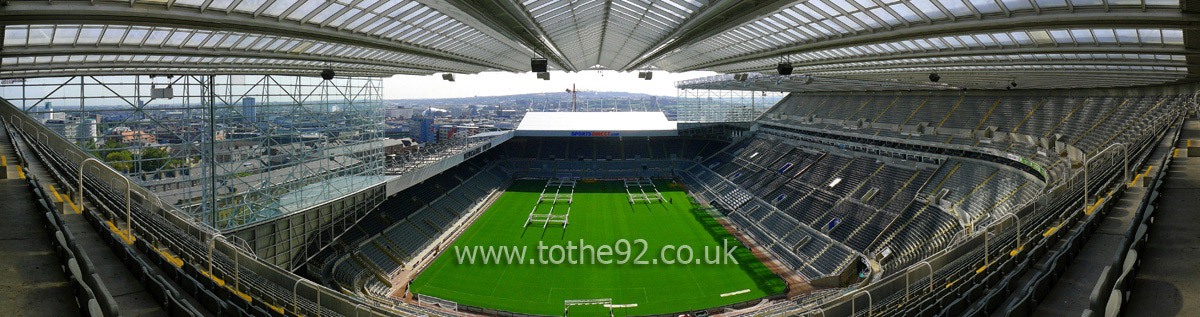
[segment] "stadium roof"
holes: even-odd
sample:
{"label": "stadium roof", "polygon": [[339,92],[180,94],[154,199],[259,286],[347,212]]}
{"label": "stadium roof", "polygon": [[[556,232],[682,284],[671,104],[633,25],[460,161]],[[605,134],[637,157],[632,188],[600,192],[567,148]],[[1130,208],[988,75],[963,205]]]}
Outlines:
{"label": "stadium roof", "polygon": [[579,136],[588,137],[592,136],[607,137],[640,136],[672,136],[677,135],[677,122],[669,121],[662,112],[527,112],[516,130],[516,136]]}
{"label": "stadium roof", "polygon": [[646,0],[396,0],[214,0],[38,1],[0,0],[0,25],[4,25],[0,78],[100,74],[185,74],[189,73],[316,74],[316,68],[334,68],[343,74],[373,76],[443,72],[528,71],[530,58],[547,57],[555,70],[578,71],[589,69],[743,72],[771,73],[781,60],[795,64],[796,73],[832,78],[926,83],[929,72],[939,72],[947,83],[961,87],[998,88],[1009,82],[1056,83],[1065,87],[1103,87],[1167,83],[1196,77],[1198,7],[1181,0],[824,0],[774,1]]}

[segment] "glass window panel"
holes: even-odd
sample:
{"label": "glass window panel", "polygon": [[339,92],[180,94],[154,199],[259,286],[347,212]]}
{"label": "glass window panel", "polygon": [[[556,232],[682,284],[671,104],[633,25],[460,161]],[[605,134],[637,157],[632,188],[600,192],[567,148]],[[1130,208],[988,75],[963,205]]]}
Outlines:
{"label": "glass window panel", "polygon": [[[124,34],[127,30],[127,27],[110,26],[109,28],[105,30],[103,35],[101,38],[101,44],[110,45],[118,43],[122,38]],[[33,34],[31,32],[31,37]]]}
{"label": "glass window panel", "polygon": [[929,0],[913,0],[911,3],[917,7],[921,12],[931,19],[936,20],[947,18],[947,16],[936,6]]}
{"label": "glass window panel", "polygon": [[210,9],[217,10],[225,10],[232,2],[232,0],[212,0],[208,8]]}
{"label": "glass window panel", "polygon": [[338,12],[346,6],[337,3],[333,3],[323,9],[314,16],[307,22],[311,23],[320,24],[324,22],[334,14]]}
{"label": "glass window panel", "polygon": [[161,28],[157,28],[150,33],[144,44],[148,46],[158,46],[164,43],[168,36],[169,31],[165,29]]}
{"label": "glass window panel", "polygon": [[5,33],[3,45],[6,46],[13,46],[24,45],[27,37],[29,33],[27,28],[14,26],[12,27],[8,27],[5,29]]}
{"label": "glass window panel", "polygon": [[836,23],[830,20],[822,20],[821,23],[822,24],[828,28],[835,31],[837,33],[848,33],[848,30],[847,30]]}
{"label": "glass window panel", "polygon": [[978,41],[976,41],[974,37],[969,35],[961,35],[957,37],[957,38],[962,41],[965,45],[972,47],[979,47],[980,45]]}
{"label": "glass window panel", "polygon": [[1070,32],[1066,30],[1050,30],[1049,33],[1053,41],[1057,43],[1072,43]]}
{"label": "glass window panel", "polygon": [[196,47],[202,44],[212,34],[208,31],[199,31],[191,37],[184,46],[192,47]]}
{"label": "glass window panel", "polygon": [[870,28],[875,29],[883,27],[883,25],[877,22],[864,12],[856,12],[852,14],[853,17],[866,24]]}
{"label": "glass window panel", "polygon": [[1032,3],[1028,0],[1000,0],[1008,10],[1013,11],[1021,11],[1030,10],[1033,8]]}
{"label": "glass window panel", "polygon": [[848,26],[856,31],[861,31],[867,29],[864,26],[854,21],[847,16],[838,16],[836,19],[843,24]]}
{"label": "glass window panel", "polygon": [[1077,43],[1084,43],[1091,44],[1095,42],[1091,34],[1090,30],[1086,29],[1071,29],[1071,35],[1073,36]]}
{"label": "glass window panel", "polygon": [[300,0],[305,2],[298,7],[285,18],[292,20],[300,20],[312,13],[319,8],[320,8],[325,1],[323,0]]}
{"label": "glass window panel", "polygon": [[1146,0],[1146,5],[1158,6],[1179,7],[1180,3],[1180,1],[1176,0]]}
{"label": "glass window panel", "polygon": [[840,14],[827,4],[823,1],[819,0],[813,0],[806,2],[810,5],[814,6],[818,10],[822,11],[827,14],[831,16],[835,16]]}
{"label": "glass window panel", "polygon": [[1105,44],[1114,44],[1117,42],[1115,32],[1111,29],[1094,29],[1093,32],[1095,36],[1098,43]]}
{"label": "glass window panel", "polygon": [[57,45],[68,44],[74,44],[75,39],[78,34],[78,28],[73,26],[59,26],[54,34],[53,44]]}
{"label": "glass window panel", "polygon": [[969,0],[972,5],[979,11],[984,14],[994,13],[998,13],[1002,12],[1000,7],[995,0]]}
{"label": "glass window panel", "polygon": [[971,16],[975,12],[969,9],[962,0],[938,0],[949,12],[955,16],[961,17],[964,16]]}
{"label": "glass window panel", "polygon": [[1183,31],[1175,29],[1169,29],[1167,30],[1162,30],[1163,42],[1168,45],[1184,45],[1183,36]]}
{"label": "glass window panel", "polygon": [[889,6],[890,9],[898,14],[905,20],[909,22],[914,22],[923,21],[921,17],[912,10],[906,5],[901,3],[897,3]]}
{"label": "glass window panel", "polygon": [[942,39],[944,40],[943,41],[952,47],[960,49],[962,48],[966,48],[966,45],[965,45],[955,37],[946,37]]}
{"label": "glass window panel", "polygon": [[1066,0],[1035,0],[1036,5],[1040,8],[1053,8],[1066,7],[1067,5]]}
{"label": "glass window panel", "polygon": [[145,28],[141,27],[134,27],[129,31],[124,40],[123,45],[139,45],[149,32],[149,30]]}
{"label": "glass window panel", "polygon": [[1052,44],[1056,42],[1054,40],[1048,32],[1041,30],[1035,30],[1033,31],[1029,31],[1028,34],[1032,39],[1035,44],[1043,45],[1048,44]]}
{"label": "glass window panel", "polygon": [[1015,45],[1014,40],[1010,37],[1008,33],[991,33],[992,37],[997,41],[1000,46],[1006,46]]}
{"label": "glass window panel", "polygon": [[1141,29],[1137,31],[1143,43],[1156,44],[1162,44],[1162,38],[1160,30],[1154,29]]}

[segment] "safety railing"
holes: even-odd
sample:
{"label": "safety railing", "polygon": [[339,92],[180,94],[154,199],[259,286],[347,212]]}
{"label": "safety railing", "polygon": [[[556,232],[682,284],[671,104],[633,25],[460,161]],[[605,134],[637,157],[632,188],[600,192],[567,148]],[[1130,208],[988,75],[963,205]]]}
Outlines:
{"label": "safety railing", "polygon": [[[286,289],[307,279],[262,262],[251,252],[244,249],[244,243],[237,243],[219,235],[215,229],[195,219],[161,199],[151,191],[128,180],[126,176],[103,164],[87,163],[95,160],[94,156],[39,123],[6,100],[0,99],[0,115],[18,132],[26,135],[40,146],[53,152],[52,158],[42,157],[44,161],[52,159],[65,164],[64,170],[72,170],[72,179],[60,179],[58,183],[65,184],[63,190],[78,198],[85,191],[97,196],[119,189],[126,192],[126,196],[112,202],[111,209],[129,208],[124,222],[131,235],[165,245],[189,244],[202,245],[208,240],[222,256],[214,257],[212,261],[223,262],[220,266],[210,264],[216,271],[209,271],[213,278],[236,280],[246,279],[241,274],[243,269],[274,285],[280,289]],[[320,307],[291,313],[306,315],[317,315],[318,311],[325,310],[342,315],[361,315],[361,299],[351,297],[323,286],[318,285],[307,290],[295,290],[290,293],[293,302],[315,303],[318,299],[322,302],[318,306],[295,305],[295,308]],[[160,241],[173,237],[159,236],[162,232],[152,232],[147,225],[137,223],[139,217],[163,222],[173,226],[187,234],[187,241]],[[238,285],[244,293],[265,297],[278,297],[275,292],[249,289],[250,285]],[[373,305],[369,315],[395,315],[396,311]],[[198,259],[205,258],[203,254],[190,254],[193,248],[182,248],[174,251]],[[263,298],[270,302],[282,303],[288,300],[282,298]],[[90,204],[110,204],[105,201],[89,200]],[[111,214],[103,214],[111,219],[121,220],[119,216]],[[77,181],[81,178],[87,180],[81,187]],[[120,182],[128,184],[121,189]],[[80,208],[84,208],[81,200]]]}

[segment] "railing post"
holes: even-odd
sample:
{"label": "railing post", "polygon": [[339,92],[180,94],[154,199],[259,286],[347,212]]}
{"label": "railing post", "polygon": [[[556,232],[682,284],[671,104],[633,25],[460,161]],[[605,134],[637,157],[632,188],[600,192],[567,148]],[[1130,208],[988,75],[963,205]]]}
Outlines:
{"label": "railing post", "polygon": [[863,294],[867,294],[869,303],[868,310],[868,316],[873,315],[873,299],[871,295],[869,290],[862,290],[864,291],[857,292],[851,297],[851,301],[852,307],[851,315],[854,315],[856,312],[856,304],[855,302],[856,298]]}
{"label": "railing post", "polygon": [[124,175],[114,170],[110,167],[92,156],[80,163],[79,169],[78,182],[79,187],[77,188],[78,196],[77,200],[81,211],[83,210],[84,201],[83,200],[83,181],[85,168],[89,162],[94,162],[106,168],[123,179],[126,184],[126,221],[126,233],[132,242],[133,235],[131,226],[132,222],[131,211],[131,181]]}
{"label": "railing post", "polygon": [[317,306],[316,310],[317,312],[317,316],[320,317],[321,315],[320,297],[321,293],[319,286],[310,281],[306,279],[301,278],[296,281],[293,287],[293,313],[297,315],[301,315],[298,307],[298,303],[297,288],[299,284],[304,283],[310,283],[317,295],[317,301],[316,299]]}
{"label": "railing post", "polygon": [[930,273],[929,272],[930,286],[930,292],[934,291],[933,290],[933,270],[932,265],[927,262],[929,261],[923,261],[915,265],[908,267],[905,272],[906,284],[905,293],[905,302],[909,301],[911,291],[910,286],[910,274],[913,269],[920,266],[918,264],[924,264],[928,266]]}

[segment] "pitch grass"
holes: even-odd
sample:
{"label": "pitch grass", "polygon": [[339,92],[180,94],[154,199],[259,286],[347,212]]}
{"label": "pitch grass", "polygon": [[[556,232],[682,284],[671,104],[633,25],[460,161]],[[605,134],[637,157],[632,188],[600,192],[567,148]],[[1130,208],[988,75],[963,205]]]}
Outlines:
{"label": "pitch grass", "polygon": [[[521,313],[545,315],[564,315],[563,300],[610,298],[614,304],[636,303],[638,307],[613,309],[617,316],[671,313],[715,307],[786,292],[786,283],[754,257],[752,253],[706,212],[693,205],[685,192],[669,180],[656,180],[655,185],[673,203],[629,204],[622,181],[582,181],[577,184],[570,214],[570,225],[564,229],[559,225],[522,227],[544,186],[546,181],[522,180],[516,182],[495,201],[493,205],[422,273],[411,284],[411,291],[473,306]],[[590,245],[613,244],[619,239],[646,239],[649,247],[642,260],[659,259],[659,252],[664,245],[690,245],[696,253],[694,258],[703,258],[703,246],[713,247],[725,240],[737,248],[734,255],[740,264],[587,264],[479,264],[460,264],[454,248],[481,246],[528,246],[527,259],[536,258],[538,241],[548,245],[566,245],[569,240],[577,245],[582,238]],[[574,306],[569,315],[608,316],[608,309],[597,306]],[[749,288],[747,293],[725,297],[719,295]],[[632,257],[636,257],[642,246],[634,244]],[[563,215],[565,205],[559,205],[554,213]]]}

